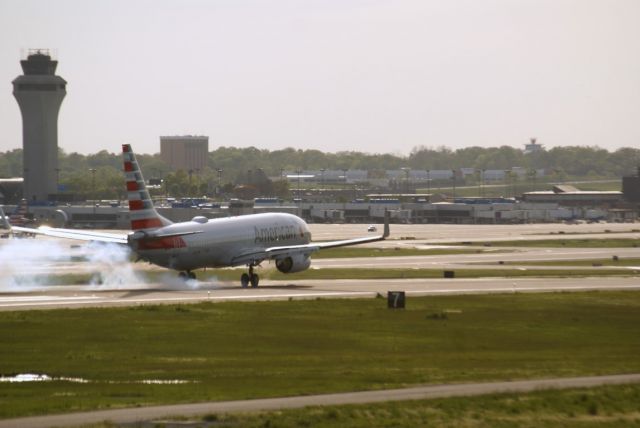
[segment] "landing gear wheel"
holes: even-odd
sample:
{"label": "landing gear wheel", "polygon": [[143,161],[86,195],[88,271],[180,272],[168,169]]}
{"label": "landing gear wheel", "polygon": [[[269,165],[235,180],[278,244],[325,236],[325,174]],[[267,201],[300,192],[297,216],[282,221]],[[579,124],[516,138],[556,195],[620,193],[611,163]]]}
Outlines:
{"label": "landing gear wheel", "polygon": [[196,274],[193,272],[189,271],[188,273],[187,271],[187,275],[189,279],[195,280],[196,278]]}
{"label": "landing gear wheel", "polygon": [[256,287],[258,287],[259,282],[259,278],[258,274],[252,274],[250,277],[251,286],[255,288]]}
{"label": "landing gear wheel", "polygon": [[187,280],[188,278],[188,276],[186,272],[182,271],[178,273],[178,277],[183,280]]}
{"label": "landing gear wheel", "polygon": [[248,286],[250,279],[249,275],[247,273],[243,273],[241,276],[241,284],[243,288],[249,287]]}

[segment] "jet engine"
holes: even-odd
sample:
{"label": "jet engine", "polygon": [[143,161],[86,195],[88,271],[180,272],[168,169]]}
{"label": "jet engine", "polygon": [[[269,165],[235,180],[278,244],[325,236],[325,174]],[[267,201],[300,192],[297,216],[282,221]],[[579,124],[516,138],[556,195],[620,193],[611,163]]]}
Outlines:
{"label": "jet engine", "polygon": [[276,266],[279,271],[283,273],[293,273],[302,271],[308,269],[311,263],[311,260],[308,255],[302,254],[295,254],[295,255],[276,260]]}

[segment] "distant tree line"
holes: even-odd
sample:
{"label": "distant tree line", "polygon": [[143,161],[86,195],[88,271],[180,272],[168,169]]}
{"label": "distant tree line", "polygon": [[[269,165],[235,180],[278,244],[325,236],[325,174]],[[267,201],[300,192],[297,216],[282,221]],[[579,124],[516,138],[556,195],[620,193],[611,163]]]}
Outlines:
{"label": "distant tree line", "polygon": [[[516,166],[531,169],[542,169],[563,178],[615,178],[635,173],[640,163],[640,149],[624,148],[611,152],[598,147],[573,146],[559,147],[526,154],[522,150],[507,146],[487,148],[471,147],[454,150],[445,147],[431,148],[421,146],[414,148],[408,156],[389,154],[373,154],[350,151],[327,153],[316,150],[305,150],[289,148],[273,151],[255,148],[220,147],[209,153],[207,168],[200,171],[174,171],[162,161],[159,154],[136,154],[146,179],[161,179],[163,184],[152,190],[155,194],[201,196],[239,193],[247,197],[254,195],[287,197],[289,184],[280,178],[283,171],[331,169],[359,169],[369,171],[370,177],[382,176],[385,170],[406,167],[425,170],[471,168],[478,169],[509,169]],[[91,195],[98,199],[120,199],[124,197],[121,154],[103,150],[94,154],[65,153],[61,148],[59,154],[59,182],[67,193],[78,195]],[[22,148],[0,153],[0,177],[22,177]]]}

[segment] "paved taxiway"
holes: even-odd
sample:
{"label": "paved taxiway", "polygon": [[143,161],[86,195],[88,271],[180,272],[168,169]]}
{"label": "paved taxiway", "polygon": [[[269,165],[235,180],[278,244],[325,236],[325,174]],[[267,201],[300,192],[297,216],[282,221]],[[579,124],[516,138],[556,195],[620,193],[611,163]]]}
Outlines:
{"label": "paved taxiway", "polygon": [[624,374],[620,375],[496,382],[423,386],[399,389],[316,395],[248,400],[141,407],[21,418],[17,419],[0,420],[0,428],[18,427],[25,428],[36,428],[93,424],[108,420],[112,423],[120,424],[147,421],[157,421],[162,424],[158,419],[179,416],[184,417],[196,417],[208,414],[242,412],[269,411],[317,406],[373,403],[468,396],[499,393],[523,393],[549,389],[585,388],[606,385],[616,385],[640,382],[640,374]]}
{"label": "paved taxiway", "polygon": [[[390,245],[414,246],[424,243],[430,243],[479,242],[501,240],[580,239],[587,237],[608,238],[629,238],[640,239],[640,223],[580,223],[576,224],[554,223],[536,223],[530,224],[496,225],[474,224],[390,224],[392,239],[383,243],[365,244],[371,246]],[[309,227],[314,240],[328,240],[353,238],[376,234],[366,232],[368,225],[358,224],[310,224]],[[382,226],[378,225],[378,233],[382,232]]]}
{"label": "paved taxiway", "polygon": [[[567,260],[611,260],[615,255],[619,258],[640,258],[640,248],[553,248],[501,247],[489,251],[485,249],[478,253],[418,256],[398,256],[366,258],[313,259],[312,267],[319,268],[410,268],[478,268],[482,267],[493,268],[509,268],[508,264],[504,266],[499,262],[518,264],[518,262],[537,262]],[[640,266],[634,267],[625,267],[625,269],[640,270]],[[535,269],[537,266],[527,266],[528,269]],[[551,269],[547,265],[538,268]]]}
{"label": "paved taxiway", "polygon": [[0,293],[0,311],[14,311],[36,309],[133,306],[137,305],[234,301],[254,301],[327,298],[373,298],[379,295],[386,296],[387,291],[405,291],[408,297],[430,295],[568,291],[609,290],[640,290],[640,279],[633,277],[549,278],[528,278],[425,279],[345,280],[303,280],[287,282],[265,281],[260,287],[243,289],[233,283],[214,283],[200,282],[180,287],[171,287],[158,283],[138,283],[116,288],[105,286],[61,286],[39,287],[26,292]]}

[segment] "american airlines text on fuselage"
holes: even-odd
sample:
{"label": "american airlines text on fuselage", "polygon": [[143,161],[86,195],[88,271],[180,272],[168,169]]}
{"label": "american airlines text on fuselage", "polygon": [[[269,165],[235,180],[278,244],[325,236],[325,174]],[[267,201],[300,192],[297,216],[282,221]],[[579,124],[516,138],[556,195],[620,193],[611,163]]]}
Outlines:
{"label": "american airlines text on fuselage", "polygon": [[[294,239],[297,235],[295,226],[291,225],[259,228],[254,225],[254,235],[255,233],[254,243],[263,243],[283,241]],[[300,229],[299,234],[300,237],[304,237],[304,233],[302,229]]]}

